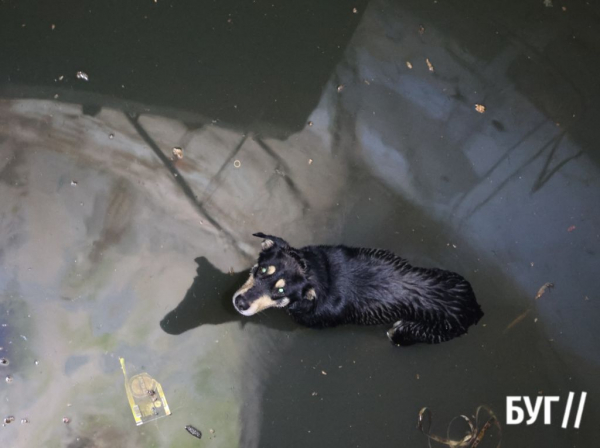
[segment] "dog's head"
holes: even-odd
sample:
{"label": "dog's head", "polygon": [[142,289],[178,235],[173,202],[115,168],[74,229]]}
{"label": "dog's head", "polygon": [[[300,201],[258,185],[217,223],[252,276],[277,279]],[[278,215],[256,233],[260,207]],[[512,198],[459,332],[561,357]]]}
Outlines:
{"label": "dog's head", "polygon": [[254,236],[263,238],[262,249],[257,262],[251,269],[249,278],[246,282],[233,296],[233,304],[238,312],[246,316],[251,316],[265,309],[273,307],[284,308],[300,300],[313,300],[316,292],[310,286],[306,278],[307,265],[300,253],[281,238],[257,232]]}

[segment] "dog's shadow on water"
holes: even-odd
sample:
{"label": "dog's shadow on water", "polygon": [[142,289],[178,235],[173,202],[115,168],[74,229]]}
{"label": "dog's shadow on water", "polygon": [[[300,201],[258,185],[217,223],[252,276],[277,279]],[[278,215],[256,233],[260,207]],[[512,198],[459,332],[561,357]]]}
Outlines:
{"label": "dog's shadow on water", "polygon": [[187,331],[203,325],[217,325],[233,321],[237,321],[244,325],[250,322],[285,331],[291,331],[298,328],[285,313],[271,313],[267,316],[253,317],[252,321],[236,312],[233,306],[232,299],[234,293],[248,278],[249,270],[237,273],[223,273],[210,263],[204,256],[195,259],[197,266],[197,274],[183,299],[176,308],[167,313],[160,323],[161,328],[167,333],[173,335],[179,335]]}

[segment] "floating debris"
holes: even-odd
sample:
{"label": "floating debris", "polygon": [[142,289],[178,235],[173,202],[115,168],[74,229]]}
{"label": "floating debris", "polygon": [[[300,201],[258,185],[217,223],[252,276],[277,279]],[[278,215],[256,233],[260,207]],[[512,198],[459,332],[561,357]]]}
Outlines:
{"label": "floating debris", "polygon": [[210,430],[209,428],[209,433],[212,434],[216,433],[215,432],[215,430],[211,428]]}
{"label": "floating debris", "polygon": [[10,362],[9,361],[7,358],[0,358],[0,365],[5,366],[9,365]]}
{"label": "floating debris", "polygon": [[327,374],[324,370],[320,372],[322,373],[320,374],[324,375],[328,375]]}
{"label": "floating debris", "polygon": [[406,61],[406,66],[410,69],[412,70],[413,68],[413,66],[411,62],[410,61]]}
{"label": "floating debris", "polygon": [[309,166],[310,165],[313,163],[313,159],[309,159],[308,162]]}
{"label": "floating debris", "polygon": [[29,423],[29,419],[25,418],[22,418],[21,420],[21,424],[25,424]]}
{"label": "floating debris", "polygon": [[235,160],[233,164],[235,168],[240,168],[241,166],[241,161],[239,160]]}
{"label": "floating debris", "polygon": [[[431,440],[453,448],[476,448],[480,444],[489,428],[493,426],[497,427],[498,437],[498,441],[497,448],[501,446],[501,438],[502,434],[501,429],[500,422],[491,409],[486,406],[479,406],[476,411],[474,423],[469,417],[464,415],[456,416],[450,423],[447,432],[449,435],[453,421],[463,419],[469,427],[465,436],[461,439],[457,440],[432,434],[430,432],[432,421],[432,413],[426,406],[419,411],[418,418],[417,428]],[[479,429],[481,411],[487,412],[489,417],[485,424]],[[427,428],[424,428],[424,423],[427,419]]]}
{"label": "floating debris", "polygon": [[110,133],[112,134],[109,134],[109,139],[113,139],[114,138],[114,134]]}
{"label": "floating debris", "polygon": [[72,186],[77,186],[78,184],[78,182],[74,180],[72,180],[71,183]]}
{"label": "floating debris", "polygon": [[486,107],[484,105],[480,104],[475,104],[475,109],[477,112],[482,114],[485,113],[486,109]]}
{"label": "floating debris", "polygon": [[345,87],[342,83],[341,86],[340,84],[337,88],[337,92],[339,93],[342,92]]}
{"label": "floating debris", "polygon": [[187,432],[193,436],[199,439],[201,439],[202,435],[201,431],[200,431],[193,426],[189,425],[187,425],[184,427]]}
{"label": "floating debris", "polygon": [[513,327],[523,320],[531,312],[531,308],[525,311],[515,318],[505,329],[503,333],[507,332]]}
{"label": "floating debris", "polygon": [[88,74],[82,71],[78,71],[76,74],[77,79],[79,79],[87,82],[88,80],[89,82],[89,78]]}
{"label": "floating debris", "polygon": [[358,12],[357,8],[353,8],[352,12],[355,14]]}
{"label": "floating debris", "polygon": [[10,384],[13,382],[13,378],[12,375],[8,375],[5,379],[6,383]]}
{"label": "floating debris", "polygon": [[51,24],[51,30],[54,30],[56,28],[55,24]]}
{"label": "floating debris", "polygon": [[166,400],[162,387],[155,379],[145,372],[128,377],[124,358],[119,358],[125,380],[125,390],[127,397],[136,425],[138,426],[165,416],[172,415]]}
{"label": "floating debris", "polygon": [[425,31],[425,27],[423,25],[419,25],[419,30],[418,30],[420,35],[423,35]]}
{"label": "floating debris", "polygon": [[575,230],[576,228],[576,226],[575,225],[571,225],[567,230],[569,232],[571,232]]}
{"label": "floating debris", "polygon": [[435,71],[433,66],[429,59],[427,57],[426,59],[426,63],[430,72],[434,72]]}
{"label": "floating debris", "polygon": [[553,3],[552,0],[544,0],[543,3],[545,7],[553,7]]}
{"label": "floating debris", "polygon": [[65,424],[69,424],[71,420],[69,420],[71,419],[67,417],[63,417],[62,422]]}
{"label": "floating debris", "polygon": [[313,126],[313,122],[312,121],[308,121],[308,123],[307,123],[309,127],[312,126]]}
{"label": "floating debris", "polygon": [[318,393],[316,392],[312,392],[312,394],[310,395],[314,396],[318,396]]}
{"label": "floating debris", "polygon": [[39,361],[37,360],[35,360],[34,363],[36,366],[39,365]]}
{"label": "floating debris", "polygon": [[547,283],[545,283],[538,291],[535,297],[536,300],[543,296],[548,289],[554,288],[554,284],[549,282]]}
{"label": "floating debris", "polygon": [[174,157],[178,159],[182,159],[183,157],[183,149],[179,147],[175,147],[172,149],[172,153]]}
{"label": "floating debris", "polygon": [[370,84],[369,80],[365,79],[364,78],[364,82],[366,85],[370,85]]}
{"label": "floating debris", "polygon": [[4,422],[5,424],[9,424],[13,422],[15,419],[15,417],[13,416],[8,416],[4,418]]}

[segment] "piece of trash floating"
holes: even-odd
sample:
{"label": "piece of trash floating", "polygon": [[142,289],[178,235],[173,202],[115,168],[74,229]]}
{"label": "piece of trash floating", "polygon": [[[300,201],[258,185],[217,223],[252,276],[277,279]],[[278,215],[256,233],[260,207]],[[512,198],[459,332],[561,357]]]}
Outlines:
{"label": "piece of trash floating", "polygon": [[573,225],[571,226],[566,230],[569,232],[571,232],[575,230],[577,228],[575,227],[577,226]]}
{"label": "piece of trash floating", "polygon": [[76,74],[77,79],[83,80],[85,81],[89,81],[89,77],[88,74],[82,71],[78,71]]}
{"label": "piece of trash floating", "polygon": [[528,315],[531,311],[531,307],[522,313],[514,319],[513,320],[513,321],[509,323],[503,332],[503,333],[507,333],[510,329],[516,325],[528,316]]}
{"label": "piece of trash floating", "polygon": [[72,187],[73,186],[77,186],[78,184],[78,182],[73,180],[71,182]]}
{"label": "piece of trash floating", "polygon": [[421,35],[425,32],[425,27],[423,25],[419,25],[419,30],[418,30]]}
{"label": "piece of trash floating", "polygon": [[313,159],[309,159],[308,162],[309,166],[310,165],[313,163]]}
{"label": "piece of trash floating", "polygon": [[112,134],[109,134],[109,139],[113,139],[114,138],[114,134],[110,133]]}
{"label": "piece of trash floating", "polygon": [[9,384],[13,382],[13,377],[10,375],[8,375],[5,379],[6,383],[10,383]]}
{"label": "piece of trash floating", "polygon": [[340,84],[337,88],[337,92],[339,93],[342,92],[345,87],[342,83],[341,86]]}
{"label": "piece of trash floating", "polygon": [[0,358],[0,365],[5,366],[9,365],[10,362],[9,361],[7,358]]}
{"label": "piece of trash floating", "polygon": [[39,365],[39,361],[37,360],[35,360],[34,363],[35,365]]}
{"label": "piece of trash floating", "polygon": [[312,392],[311,396],[312,394],[312,396],[316,396],[319,394],[316,392]]}
{"label": "piece of trash floating", "polygon": [[328,375],[327,374],[324,370],[320,372],[322,373],[320,374],[324,375]]}
{"label": "piece of trash floating", "polygon": [[172,150],[172,155],[178,159],[182,159],[183,157],[183,149],[179,147],[174,147]]}
{"label": "piece of trash floating", "polygon": [[307,125],[308,123],[308,126],[313,126],[313,122],[312,121],[308,121]]}
{"label": "piece of trash floating", "polygon": [[413,69],[413,66],[411,62],[410,61],[406,61],[406,65],[409,69]]}
{"label": "piece of trash floating", "polygon": [[71,420],[69,420],[71,419],[67,417],[63,417],[62,422],[65,424],[69,424]]}
{"label": "piece of trash floating", "polygon": [[486,109],[487,108],[483,105],[479,104],[475,104],[475,106],[474,107],[477,112],[482,114],[485,113]]}
{"label": "piece of trash floating", "polygon": [[[479,406],[476,411],[475,416],[475,421],[472,421],[468,416],[462,415],[456,417],[450,421],[447,431],[448,437],[443,437],[430,433],[432,422],[432,413],[426,406],[419,411],[418,418],[417,428],[429,438],[429,442],[434,441],[452,448],[476,448],[480,444],[488,430],[494,425],[497,429],[497,435],[498,441],[497,448],[501,447],[501,440],[502,434],[500,422],[491,409],[486,406]],[[463,438],[458,440],[450,438],[451,428],[453,422],[460,419],[464,420],[468,426],[466,434]],[[486,411],[489,415],[488,420],[480,427],[480,411]]]}
{"label": "piece of trash floating", "polygon": [[552,0],[544,0],[543,4],[544,4],[545,7],[553,7],[553,3]]}
{"label": "piece of trash floating", "polygon": [[137,426],[167,416],[171,414],[168,404],[161,385],[147,373],[143,372],[135,375],[129,378],[126,371],[124,358],[119,358],[125,379],[125,388],[129,404]]}
{"label": "piece of trash floating", "polygon": [[233,164],[235,168],[240,168],[241,166],[241,161],[239,160],[235,160]]}
{"label": "piece of trash floating", "polygon": [[209,433],[212,434],[216,433],[215,432],[214,429],[210,428],[212,429],[209,429]]}
{"label": "piece of trash floating", "polygon": [[15,417],[13,416],[8,416],[4,418],[4,422],[5,424],[9,424],[13,422],[15,419]]}
{"label": "piece of trash floating", "polygon": [[29,419],[25,418],[22,418],[21,420],[21,424],[24,424],[29,423]]}
{"label": "piece of trash floating", "polygon": [[432,64],[428,58],[426,59],[426,63],[430,72],[434,72],[434,68]]}
{"label": "piece of trash floating", "polygon": [[23,335],[20,335],[20,337],[26,341],[27,341],[27,337]]}
{"label": "piece of trash floating", "polygon": [[201,431],[190,425],[186,425],[185,428],[186,431],[195,437],[199,439],[201,439],[202,435]]}
{"label": "piece of trash floating", "polygon": [[548,289],[554,288],[554,284],[550,282],[546,283],[538,290],[538,291],[535,297],[536,300],[540,298]]}

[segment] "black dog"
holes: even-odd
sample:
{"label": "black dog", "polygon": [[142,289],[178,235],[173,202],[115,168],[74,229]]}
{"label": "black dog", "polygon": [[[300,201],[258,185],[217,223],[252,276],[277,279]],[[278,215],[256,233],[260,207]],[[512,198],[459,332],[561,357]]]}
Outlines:
{"label": "black dog", "polygon": [[393,323],[393,327],[386,333],[394,344],[409,345],[420,342],[439,343],[465,334],[469,326],[477,323],[483,315],[469,282],[459,275],[448,271],[413,267],[405,260],[385,250],[354,248],[343,246],[309,246],[299,249],[292,248],[286,241],[277,237],[257,233],[253,235],[264,239],[257,264],[251,269],[249,280],[234,294],[233,303],[239,313],[249,317],[269,307],[285,308],[295,321],[302,325],[314,328],[322,328],[345,324],[375,325]]}

